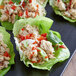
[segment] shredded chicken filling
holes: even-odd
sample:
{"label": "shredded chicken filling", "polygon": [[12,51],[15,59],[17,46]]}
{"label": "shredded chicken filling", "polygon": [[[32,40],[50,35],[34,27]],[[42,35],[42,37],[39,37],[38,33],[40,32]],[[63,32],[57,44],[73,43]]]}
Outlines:
{"label": "shredded chicken filling", "polygon": [[20,44],[20,48],[23,52],[26,58],[28,59],[33,63],[40,63],[40,64],[45,62],[46,61],[47,61],[52,58],[55,58],[53,53],[54,51],[54,49],[51,42],[49,41],[47,41],[46,35],[48,34],[46,33],[40,35],[39,32],[38,28],[34,26],[32,26],[28,24],[26,26],[21,29],[18,36],[17,35],[17,39],[18,39]]}
{"label": "shredded chicken filling", "polygon": [[2,37],[1,35],[0,37],[0,70],[4,69],[2,68],[7,68],[9,63],[10,58],[9,49],[5,43],[3,42]]}
{"label": "shredded chicken filling", "polygon": [[66,16],[72,19],[76,19],[76,0],[69,0],[69,2],[63,2],[63,0],[55,0],[54,2],[55,6],[57,6],[62,13]]}
{"label": "shredded chicken filling", "polygon": [[8,21],[14,23],[19,17],[22,18],[27,18],[32,17],[33,18],[39,15],[40,16],[44,16],[45,14],[45,10],[42,5],[41,5],[36,1],[38,0],[31,0],[31,3],[30,0],[26,1],[28,2],[23,1],[21,2],[17,5],[17,4],[12,2],[12,0],[8,1],[9,0],[4,0],[3,4],[4,2],[4,6],[2,5],[1,7],[3,8],[0,8],[1,12],[2,16],[1,14],[0,20],[3,21]]}

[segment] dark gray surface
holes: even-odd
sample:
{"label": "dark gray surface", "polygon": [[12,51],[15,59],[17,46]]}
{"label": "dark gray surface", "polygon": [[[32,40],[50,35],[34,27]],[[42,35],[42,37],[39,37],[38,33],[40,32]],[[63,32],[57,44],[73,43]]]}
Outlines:
{"label": "dark gray surface", "polygon": [[[19,54],[18,53],[16,49],[15,43],[13,37],[13,35],[11,31],[7,31],[11,34],[11,40],[14,46],[14,50],[16,55],[15,58],[15,66],[14,64],[8,73],[4,76],[50,76],[48,75],[53,76],[60,76],[63,71],[63,70],[65,67],[68,61],[69,60],[63,61],[65,62],[55,64],[51,70],[50,71],[46,71],[34,69],[31,67],[27,68],[23,63],[24,62],[20,62]],[[76,47],[76,23],[71,23],[65,20],[60,16],[55,15],[55,13],[54,13],[52,8],[47,4],[46,11],[47,9],[47,17],[48,17],[54,20],[54,21],[53,25],[51,29],[57,31],[61,34],[62,38],[62,41],[66,44],[70,51],[71,55],[72,55]]]}

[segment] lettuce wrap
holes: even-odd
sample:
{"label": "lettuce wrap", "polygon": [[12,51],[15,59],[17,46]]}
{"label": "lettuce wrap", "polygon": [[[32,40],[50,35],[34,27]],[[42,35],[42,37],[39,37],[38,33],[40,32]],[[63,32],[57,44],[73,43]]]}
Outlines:
{"label": "lettuce wrap", "polygon": [[[50,70],[54,64],[58,63],[56,62],[61,62],[69,58],[70,54],[69,50],[68,49],[65,45],[61,40],[61,36],[58,32],[50,30],[49,30],[52,24],[53,24],[53,20],[52,20],[48,18],[39,16],[40,17],[33,18],[35,19],[30,18],[26,20],[27,19],[22,19],[17,21],[14,25],[13,32],[14,36],[17,49],[19,52],[20,56],[20,60],[23,61],[26,66],[29,67],[29,64],[34,68],[45,70]],[[53,45],[59,44],[63,44],[66,48],[67,49],[60,48],[58,49],[54,48],[55,52],[54,51],[55,58],[51,59],[46,62],[45,62],[41,65],[37,63],[32,63],[27,59],[25,57],[23,53],[23,52],[20,51],[19,47],[20,47],[17,39],[16,38],[16,37],[21,29],[27,24],[36,25],[38,27],[39,31],[40,34],[47,33],[47,40],[51,42],[52,42]]]}
{"label": "lettuce wrap", "polygon": [[14,61],[15,54],[14,51],[13,46],[10,40],[10,34],[7,32],[6,32],[5,28],[0,26],[0,32],[3,36],[3,41],[6,45],[7,43],[7,45],[10,50],[9,54],[10,54],[11,57],[9,61],[8,67],[1,70],[0,71],[0,76],[4,76],[10,69],[12,64],[16,63]]}
{"label": "lettuce wrap", "polygon": [[[70,22],[76,22],[76,19],[73,19],[64,15],[59,9],[59,8],[54,5],[54,1],[56,0],[49,0],[50,7],[51,5],[53,9],[56,14],[62,16],[62,17]],[[62,1],[65,1],[65,4],[67,2],[71,0],[66,0],[67,1],[64,0]]]}
{"label": "lettuce wrap", "polygon": [[[15,21],[19,20],[19,19],[24,19],[25,18],[31,17],[31,12],[29,12],[29,14],[30,16],[27,17],[25,17],[27,15],[28,11],[26,12],[26,15],[24,13],[23,11],[20,14],[18,13],[15,15],[15,18],[13,17],[14,19],[13,20],[15,20],[13,23],[11,22],[12,20],[11,19],[9,19],[5,21],[2,21],[2,19],[0,21],[2,26],[5,27],[7,30],[12,30],[13,29],[13,26]],[[21,6],[22,7],[22,10],[25,5],[24,2],[26,3],[26,2],[30,2],[28,0],[24,0],[24,2],[23,2],[23,0],[12,0],[12,2],[9,2],[11,4],[13,2],[13,3],[15,3],[16,8],[17,6]],[[45,1],[44,4],[41,5],[41,3],[40,2],[36,2],[36,3],[39,3],[39,6],[42,8],[40,10],[42,10],[41,12],[43,11],[43,16],[45,16],[46,15],[46,12],[44,7],[45,6],[48,0]],[[0,0],[0,7],[2,7],[4,4],[3,2],[4,0]],[[35,16],[32,14],[32,16],[34,16],[33,18],[38,15],[35,10]],[[1,13],[1,8],[0,8],[0,17],[1,17],[2,13]],[[21,1],[24,3],[21,5],[21,4],[19,4]],[[11,18],[13,15],[11,14],[9,18]],[[8,14],[9,11],[10,10],[6,11],[7,14]],[[35,6],[31,8],[34,8],[35,7],[36,10],[36,7]],[[12,7],[13,9],[15,9],[15,7]],[[22,17],[23,15],[24,17]],[[10,0],[7,1],[10,1]],[[9,16],[7,15],[7,16]],[[37,7],[38,7],[38,6]],[[30,8],[30,7],[29,7]],[[29,9],[30,10],[30,9]],[[42,9],[43,9],[43,10]],[[25,10],[24,10],[25,11]],[[10,11],[11,12],[11,11]],[[42,14],[42,13],[41,13]],[[24,16],[25,15],[25,16]],[[6,19],[6,18],[5,19]]]}

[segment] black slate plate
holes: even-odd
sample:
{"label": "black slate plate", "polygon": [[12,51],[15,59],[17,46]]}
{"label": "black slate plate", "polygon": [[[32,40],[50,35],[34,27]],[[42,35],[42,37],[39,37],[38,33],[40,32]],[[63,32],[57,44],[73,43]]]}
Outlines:
{"label": "black slate plate", "polygon": [[[35,69],[31,67],[27,68],[23,63],[23,62],[20,61],[19,55],[16,49],[15,43],[13,37],[13,35],[11,31],[7,31],[11,34],[11,40],[14,46],[15,54],[16,54],[15,61],[15,65],[13,65],[11,69],[5,76],[60,76],[68,62],[68,61],[70,58],[67,60],[61,63],[59,63],[55,64],[51,70],[50,71],[46,71]],[[60,16],[55,15],[55,12],[54,14],[53,10],[49,5],[48,3],[46,7],[47,13],[47,17],[48,17],[54,20],[54,21],[53,25],[51,29],[57,31],[61,34],[62,38],[62,41],[66,44],[70,51],[72,57],[72,55],[76,47],[76,23],[71,23],[65,20]]]}

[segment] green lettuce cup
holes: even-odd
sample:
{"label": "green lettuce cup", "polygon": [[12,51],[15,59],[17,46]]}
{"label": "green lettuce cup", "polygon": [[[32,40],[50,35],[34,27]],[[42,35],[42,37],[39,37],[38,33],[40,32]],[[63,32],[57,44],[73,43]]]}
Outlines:
{"label": "green lettuce cup", "polygon": [[[2,40],[5,46],[6,44],[7,46],[7,47],[9,50],[9,54],[5,51],[6,52],[2,55],[6,57],[10,56],[10,59],[8,61],[9,63],[7,67],[2,69],[1,68],[1,64],[0,67],[0,76],[3,76],[10,70],[11,66],[11,65],[15,63],[14,60],[15,55],[14,51],[13,46],[10,40],[10,34],[7,32],[6,32],[5,28],[0,26],[0,38],[2,34]],[[1,57],[1,53],[0,51],[0,55]],[[1,37],[0,40],[1,42]]]}
{"label": "green lettuce cup", "polygon": [[[70,53],[68,49],[65,45],[61,40],[61,36],[58,32],[50,30],[49,30],[51,27],[53,23],[53,19],[52,21],[51,19],[44,17],[39,16],[35,18],[34,19],[30,18],[26,20],[27,19],[22,19],[17,21],[14,25],[13,32],[16,45],[16,47],[20,55],[20,60],[23,61],[26,66],[29,67],[30,64],[33,68],[35,68],[45,70],[50,70],[54,64],[59,63],[57,62],[62,62],[67,59],[69,58],[70,54]],[[27,23],[28,24],[30,25],[29,28],[31,25],[31,28],[34,27],[32,28],[37,27],[39,30],[39,35],[43,36],[41,37],[42,39],[44,35],[45,37],[46,35],[46,38],[44,37],[45,39],[42,41],[48,42],[48,46],[50,41],[51,44],[52,42],[52,47],[50,46],[51,49],[53,47],[52,51],[53,49],[54,52],[52,54],[54,57],[50,59],[46,56],[46,51],[47,53],[49,49],[45,51],[41,50],[42,48],[38,46],[38,47],[36,48],[40,50],[37,50],[41,56],[44,60],[44,62],[40,64],[40,63],[35,62],[31,62],[31,60],[27,58],[29,57],[24,55],[27,53],[24,53],[20,48],[22,43],[26,48],[27,48],[29,44],[28,45],[28,40],[30,43],[30,40],[28,36],[26,35],[28,37],[21,37],[22,41],[19,41],[18,35],[20,35],[20,32],[21,30],[24,31],[24,27],[28,27]],[[22,32],[21,35],[23,34]],[[34,33],[36,33],[35,31]],[[31,41],[33,41],[32,39]],[[34,49],[33,47],[32,49]],[[33,34],[32,35],[33,37]]]}
{"label": "green lettuce cup", "polygon": [[13,28],[14,23],[18,20],[21,19],[26,19],[32,17],[30,18],[35,18],[37,16],[46,16],[45,6],[44,8],[45,4],[46,6],[47,0],[45,0],[45,1],[42,5],[40,2],[32,0],[10,0],[12,1],[8,0],[7,1],[5,0],[1,0],[0,3],[0,19],[1,25],[7,29],[8,30],[12,30]]}
{"label": "green lettuce cup", "polygon": [[[70,0],[65,0],[67,1],[64,0],[60,1],[62,0],[58,0],[61,2],[56,2],[58,1],[56,0],[49,0],[50,7],[51,5],[53,9],[56,14],[62,16],[64,19],[69,21],[70,22],[76,22],[76,19],[75,15],[76,17],[75,12],[76,7],[75,6],[76,2],[75,1],[71,2]],[[62,3],[60,4],[63,5],[63,9],[62,6],[60,7],[59,4]],[[55,3],[59,3],[57,4]],[[69,3],[69,7],[68,5]],[[71,4],[70,5],[70,3],[71,3]],[[65,6],[65,7],[64,8],[64,6]]]}

